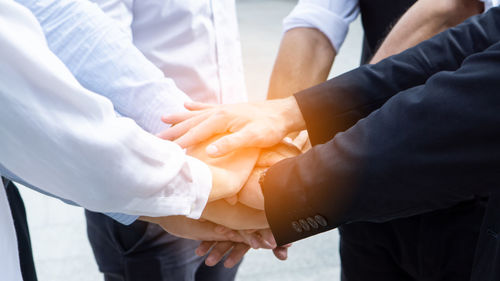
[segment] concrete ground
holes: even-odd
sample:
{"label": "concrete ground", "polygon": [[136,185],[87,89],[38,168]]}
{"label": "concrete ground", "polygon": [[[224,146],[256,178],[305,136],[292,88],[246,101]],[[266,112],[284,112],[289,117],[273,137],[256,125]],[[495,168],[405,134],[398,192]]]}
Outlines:
{"label": "concrete ground", "polygon": [[[86,236],[83,212],[81,208],[73,207],[21,187],[21,192],[25,200],[31,232],[39,281],[97,281],[103,279],[97,268]],[[281,21],[292,9],[296,1],[276,0],[237,0],[238,13],[240,24],[247,88],[251,100],[265,99],[268,81],[281,36]],[[339,280],[338,231],[332,231],[298,242],[290,249],[288,261],[283,262],[276,260],[270,251],[253,250],[247,254],[237,276],[237,281],[264,281],[285,280],[289,281],[302,280],[312,281],[329,280]],[[347,40],[336,59],[332,74],[333,76],[354,68],[359,62],[362,33],[359,20],[352,24]]]}

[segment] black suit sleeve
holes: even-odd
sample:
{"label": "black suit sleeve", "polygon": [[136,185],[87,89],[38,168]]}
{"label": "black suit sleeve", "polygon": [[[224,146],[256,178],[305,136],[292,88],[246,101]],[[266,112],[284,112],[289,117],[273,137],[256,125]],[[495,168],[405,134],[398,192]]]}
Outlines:
{"label": "black suit sleeve", "polygon": [[404,52],[386,59],[375,65],[366,65],[317,86],[300,92],[295,95],[307,125],[310,138],[313,144],[323,143],[332,139],[335,134],[350,127],[386,102],[391,97],[399,92],[425,83],[430,76],[441,71],[455,71],[467,56],[484,50],[500,40],[500,8],[493,8],[486,14],[473,17],[456,27],[448,30]]}
{"label": "black suit sleeve", "polygon": [[[334,228],[341,224],[358,221],[383,221],[447,207],[477,195],[496,191],[500,186],[500,43],[486,44],[490,28],[498,31],[491,36],[498,37],[500,9],[496,9],[485,16],[472,20],[455,30],[445,33],[418,47],[424,49],[428,46],[438,48],[436,41],[443,45],[447,37],[456,46],[465,39],[468,48],[445,49],[449,54],[434,53],[438,61],[443,57],[452,57],[455,70],[438,72],[431,77],[407,71],[407,75],[419,76],[426,82],[418,87],[417,78],[399,77],[404,67],[395,68],[394,64],[402,66],[405,56],[415,59],[418,48],[385,61],[381,66],[367,67],[339,80],[333,80],[313,91],[317,102],[303,103],[298,99],[301,109],[333,117],[321,119],[307,118],[309,131],[311,120],[322,123],[313,128],[329,130],[338,128],[338,124],[333,122],[337,116],[353,114],[353,122],[369,114],[355,125],[326,143],[316,146],[308,152],[298,157],[281,161],[268,170],[263,186],[266,212],[271,228],[279,244],[284,244]],[[335,106],[339,90],[345,94],[339,96],[349,98],[349,89],[345,80],[361,78],[358,82],[365,85],[350,86],[370,94],[367,99],[351,99],[340,108]],[[389,92],[398,90],[390,83],[402,83],[395,81],[385,81],[383,73],[389,73],[388,77],[406,80],[404,87],[409,88],[398,94]],[[382,107],[370,113],[370,108],[378,100],[385,102]],[[334,113],[329,113],[324,104],[330,104]],[[318,224],[320,217],[327,219],[325,225]],[[479,50],[474,44],[488,45]],[[382,96],[371,102],[371,96]],[[476,36],[484,39],[474,43]]]}

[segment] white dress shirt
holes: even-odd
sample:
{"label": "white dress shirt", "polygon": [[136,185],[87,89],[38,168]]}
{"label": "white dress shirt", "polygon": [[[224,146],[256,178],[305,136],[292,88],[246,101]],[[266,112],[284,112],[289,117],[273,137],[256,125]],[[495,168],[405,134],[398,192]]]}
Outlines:
{"label": "white dress shirt", "polygon": [[[171,79],[164,78],[163,73],[156,68],[132,45],[130,35],[122,30],[117,30],[115,22],[111,20],[96,6],[86,1],[60,0],[56,1],[50,0],[17,0],[32,11],[40,23],[46,36],[50,48],[65,64],[82,85],[91,90],[101,94],[112,100],[116,111],[125,116],[133,118],[139,125],[148,131],[155,133],[167,128],[160,120],[161,115],[184,110],[183,102],[190,99],[177,88]],[[206,182],[202,186],[190,185],[181,182],[176,186],[181,190],[187,190],[190,194],[199,193],[188,215],[195,217],[200,216],[210,189],[211,177],[204,165],[200,165],[198,170],[196,165],[191,165],[191,174],[195,175],[199,182]],[[112,217],[126,224],[131,223],[137,217],[120,214],[111,214]],[[176,159],[171,157],[171,161],[179,164],[173,166],[173,170],[187,160],[182,158]]]}
{"label": "white dress shirt", "polygon": [[[194,218],[199,218],[206,203],[211,186],[211,175],[207,166],[200,161],[186,155],[178,145],[160,139],[144,131],[132,119],[116,117],[111,101],[87,90],[80,85],[67,68],[48,48],[42,30],[34,17],[29,12],[10,1],[1,1],[0,18],[0,106],[0,163],[16,175],[54,195],[71,200],[91,210],[103,212],[119,212],[136,215],[162,216],[169,215],[184,215]],[[70,16],[76,14],[63,12],[75,9],[83,13],[102,12],[89,2],[57,1],[47,7],[57,12],[44,14],[48,18],[56,14],[61,16],[58,21],[49,21],[61,37],[69,36],[78,41],[74,32],[79,32],[83,40],[95,48],[88,53],[75,52],[75,56],[91,56],[96,52],[101,56],[99,44],[120,39],[112,36],[108,29],[98,30],[90,23],[80,22],[81,18]],[[120,60],[130,62],[149,78],[137,87],[148,87],[148,82],[157,80],[154,84],[161,85],[166,78],[137,51],[130,51],[134,45],[130,44],[127,52],[127,43],[121,41],[120,49],[109,48],[108,53],[118,52]],[[72,50],[79,42],[68,42],[67,49]],[[132,79],[123,84],[142,82],[140,79]],[[132,91],[129,95],[136,96],[142,93]],[[94,40],[93,35],[102,40]],[[99,14],[90,14],[91,18]]]}
{"label": "white dress shirt", "polygon": [[[283,24],[284,32],[294,28],[300,27],[315,28],[321,31],[329,40],[336,51],[338,52],[347,35],[349,25],[359,14],[359,0],[299,0],[299,2],[288,16],[284,19]],[[485,3],[485,11],[492,7],[496,6],[500,4],[500,0],[478,0]]]}
{"label": "white dress shirt", "polygon": [[238,27],[234,0],[209,0],[205,1],[193,0],[90,0],[96,3],[109,15],[116,20],[133,37],[133,41],[137,48],[152,62],[163,71],[166,77],[173,79],[178,87],[191,98],[197,101],[213,103],[235,103],[248,101],[245,88]]}
{"label": "white dress shirt", "polygon": [[[58,5],[52,5],[53,0],[38,1],[28,0],[16,0],[30,9],[41,23],[51,49],[68,67],[82,85],[91,90],[110,98],[119,113],[133,119],[148,132],[157,133],[167,127],[159,121],[161,115],[184,110],[183,104],[187,99],[181,89],[197,101],[233,103],[247,101],[242,69],[241,52],[234,0],[209,2],[191,1],[148,1],[114,0],[93,0],[122,27],[122,32],[117,32],[114,24],[103,18],[101,13],[96,13],[95,8],[80,4],[78,8],[68,7],[80,1],[57,1]],[[135,48],[123,48],[123,42],[130,41],[133,36],[134,42],[147,57],[159,67],[168,78],[158,84],[158,73],[151,70],[146,71],[131,59],[121,59],[137,56]],[[125,224],[131,224],[137,217],[114,213],[108,215]],[[98,26],[99,34],[89,35],[82,34],[81,29]],[[5,170],[12,180],[20,182],[38,191],[38,189]]]}

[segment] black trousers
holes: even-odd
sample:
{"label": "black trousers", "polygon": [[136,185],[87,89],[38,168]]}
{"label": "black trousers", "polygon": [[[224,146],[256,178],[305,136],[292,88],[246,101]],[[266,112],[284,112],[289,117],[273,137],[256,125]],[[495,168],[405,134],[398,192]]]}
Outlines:
{"label": "black trousers", "polygon": [[473,264],[473,260],[480,229],[487,204],[487,199],[477,197],[477,199],[459,204],[451,208],[432,212],[407,218],[403,218],[384,223],[354,223],[345,225],[339,228],[341,236],[340,250],[342,263],[342,281],[469,281]]}
{"label": "black trousers", "polygon": [[24,281],[37,281],[37,277],[33,258],[30,235],[26,215],[24,203],[16,186],[11,182],[3,178],[2,177],[6,191],[14,223],[17,239],[21,270],[22,276]]}
{"label": "black trousers", "polygon": [[137,221],[129,226],[125,226],[102,214],[86,211],[88,237],[94,253],[99,269],[104,275],[106,281],[231,281],[235,279],[238,265],[231,269],[224,268],[222,262],[214,267],[209,267],[204,264],[204,259],[194,253],[200,242],[175,237],[167,233],[160,226],[141,221]]}

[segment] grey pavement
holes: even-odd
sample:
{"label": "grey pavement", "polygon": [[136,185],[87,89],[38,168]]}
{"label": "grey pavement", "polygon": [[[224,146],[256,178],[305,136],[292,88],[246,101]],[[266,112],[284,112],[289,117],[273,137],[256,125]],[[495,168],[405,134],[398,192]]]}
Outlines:
{"label": "grey pavement", "polygon": [[[99,281],[104,279],[98,271],[86,236],[83,212],[81,208],[73,207],[21,187],[21,192],[25,200],[31,232],[36,266],[40,281]],[[265,98],[269,77],[282,34],[281,21],[292,9],[296,1],[274,0],[238,0],[237,5],[241,35],[246,81],[250,100],[260,100]],[[279,280],[294,281],[339,280],[338,231],[331,231],[326,233],[294,243],[293,247],[289,250],[289,259],[284,262],[276,260],[270,251],[252,250],[246,256],[237,276],[237,281],[274,281]],[[359,20],[352,24],[348,37],[335,61],[335,65],[330,76],[338,75],[355,67],[359,62],[362,33]]]}

